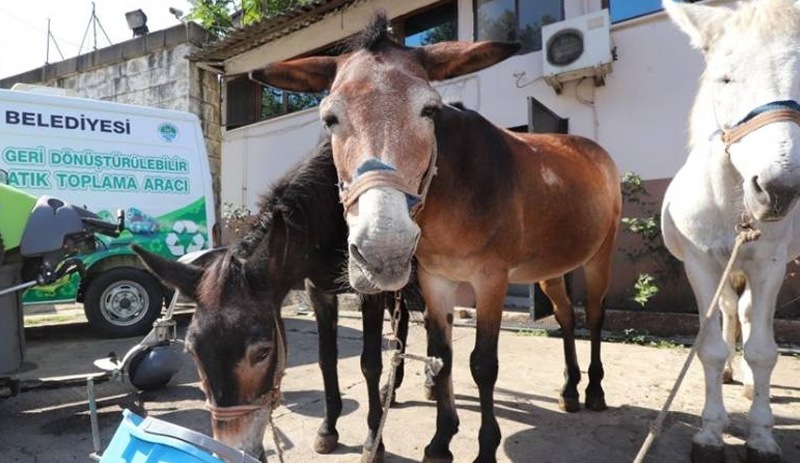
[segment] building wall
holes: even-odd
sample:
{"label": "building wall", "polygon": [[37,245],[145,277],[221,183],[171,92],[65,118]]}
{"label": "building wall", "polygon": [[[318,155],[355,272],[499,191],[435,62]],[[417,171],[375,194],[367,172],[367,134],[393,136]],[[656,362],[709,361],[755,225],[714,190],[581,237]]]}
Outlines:
{"label": "building wall", "polygon": [[[621,173],[634,172],[643,178],[653,201],[650,211],[659,211],[664,190],[687,156],[688,116],[703,66],[701,54],[689,46],[688,40],[662,12],[612,25],[611,35],[618,57],[604,86],[595,87],[590,79],[566,84],[562,93],[558,94],[544,82],[542,51],[513,57],[486,70],[435,85],[446,101],[460,101],[501,127],[516,127],[528,124],[527,97],[534,97],[560,116],[569,119],[569,132],[596,140],[612,155]],[[321,128],[315,108],[229,131],[223,132],[223,162],[222,201],[254,210],[258,195],[316,144]],[[245,72],[274,60],[299,55],[355,32],[354,23],[364,15],[363,10],[388,5],[388,0],[363,2],[352,19],[347,12],[337,24],[323,22],[226,62],[226,72]],[[638,307],[632,300],[633,284],[639,272],[655,270],[650,262],[632,261],[627,257],[629,247],[642,246],[633,235],[621,231],[614,263],[614,279],[607,303],[611,307]],[[650,306],[663,310],[696,311],[689,286],[681,269],[674,278],[661,284],[662,289]],[[459,38],[473,40],[472,0],[459,0]],[[566,0],[565,11],[567,18],[600,10],[601,0]],[[779,298],[779,316],[800,313],[798,305],[782,305],[800,296],[800,288],[787,283]],[[581,272],[577,272],[572,281],[579,302],[583,297]],[[313,38],[317,41],[304,50],[301,38]],[[623,212],[627,215],[638,213],[628,204]]]}
{"label": "building wall", "polygon": [[201,69],[190,63],[186,56],[197,50],[206,34],[199,26],[192,24],[184,26],[180,25],[163,31],[159,31],[58,63],[0,80],[0,88],[9,87],[18,82],[63,88],[71,91],[79,97],[190,112],[198,116],[202,125],[211,171],[218,221],[220,199],[222,138],[220,104],[221,100],[218,76],[211,72]]}
{"label": "building wall", "polygon": [[[604,87],[595,87],[591,81],[567,83],[559,96],[542,79],[542,52],[535,52],[513,57],[483,71],[435,85],[446,101],[460,101],[503,128],[528,124],[527,97],[534,97],[562,117],[569,118],[570,132],[596,140],[612,154],[621,172],[632,171],[649,180],[672,178],[686,156],[687,118],[703,64],[700,54],[689,47],[687,38],[673,26],[664,13],[657,14],[617,25],[612,28],[612,37],[619,58]],[[320,132],[317,109],[310,109],[225,132],[223,136],[223,146],[226,152],[222,190],[222,201],[253,208],[261,189],[314,146]],[[275,57],[286,55],[286,50],[275,43],[276,52],[270,47],[263,48],[264,57],[257,63],[253,53],[234,58],[226,72],[239,72],[268,63]],[[459,0],[459,31],[463,39],[471,39],[472,0]],[[329,32],[329,25],[323,24],[318,31],[314,26],[297,33],[318,36]],[[254,167],[259,167],[257,178],[246,179]],[[365,2],[373,7],[381,1]],[[304,52],[297,48],[293,53],[298,54]],[[582,14],[583,10],[576,9],[575,14]]]}

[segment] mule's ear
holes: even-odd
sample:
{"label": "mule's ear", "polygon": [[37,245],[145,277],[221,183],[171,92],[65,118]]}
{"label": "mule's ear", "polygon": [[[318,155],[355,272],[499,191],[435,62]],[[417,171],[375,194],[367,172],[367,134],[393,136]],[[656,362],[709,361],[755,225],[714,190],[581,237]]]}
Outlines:
{"label": "mule's ear", "polygon": [[169,286],[177,288],[181,293],[191,298],[195,298],[196,294],[196,289],[203,274],[202,268],[167,259],[146,250],[135,244],[130,247],[139,257],[148,269],[152,273],[164,283]]}
{"label": "mule's ear", "polygon": [[428,73],[428,79],[434,81],[443,80],[479,71],[504,60],[518,52],[522,44],[514,42],[443,42],[414,49],[421,63]]}
{"label": "mule's ear", "polygon": [[272,63],[263,68],[252,72],[252,78],[275,87],[290,91],[318,93],[329,89],[335,77],[337,68],[337,59],[332,57],[310,57]]}
{"label": "mule's ear", "polygon": [[678,3],[672,0],[663,0],[663,5],[665,10],[674,23],[678,25],[680,29],[690,37],[691,44],[696,48],[706,51],[710,48],[723,32],[726,20],[733,14],[733,10],[723,7],[714,7],[703,5],[699,5]]}

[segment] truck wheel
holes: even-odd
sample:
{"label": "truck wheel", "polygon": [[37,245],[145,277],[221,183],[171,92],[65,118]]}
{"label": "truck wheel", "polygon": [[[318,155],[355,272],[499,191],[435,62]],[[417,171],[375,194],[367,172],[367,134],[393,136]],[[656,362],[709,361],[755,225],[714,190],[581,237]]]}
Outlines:
{"label": "truck wheel", "polygon": [[102,272],[90,282],[84,296],[84,310],[89,323],[104,336],[116,338],[143,335],[151,329],[153,323],[160,315],[163,304],[162,286],[155,278],[143,270],[131,267],[119,267]]}

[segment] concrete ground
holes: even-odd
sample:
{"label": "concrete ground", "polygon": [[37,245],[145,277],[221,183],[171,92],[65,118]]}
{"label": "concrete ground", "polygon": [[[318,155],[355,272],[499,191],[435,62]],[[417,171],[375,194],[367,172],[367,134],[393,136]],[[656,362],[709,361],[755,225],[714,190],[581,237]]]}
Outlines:
{"label": "concrete ground", "polygon": [[[616,343],[604,343],[605,387],[609,411],[565,414],[557,409],[556,397],[562,381],[563,365],[561,339],[504,330],[500,339],[500,370],[495,395],[496,411],[503,437],[498,453],[498,461],[525,462],[631,462],[672,386],[688,351],[684,348],[654,347]],[[325,461],[333,463],[358,461],[366,431],[366,393],[358,362],[361,346],[360,320],[357,313],[344,312],[339,329],[340,381],[345,409],[339,422],[340,446],[332,455],[319,456],[311,449],[322,412],[321,376],[318,370],[316,331],[312,315],[286,311],[289,348],[289,369],[283,382],[284,402],[275,415],[287,462]],[[86,462],[92,447],[85,387],[33,390],[0,402],[0,462]],[[106,340],[95,337],[85,324],[74,324],[28,330],[28,359],[39,367],[20,376],[25,379],[89,373],[93,372],[92,360],[112,352],[122,354],[140,339]],[[390,411],[384,435],[387,462],[418,462],[435,429],[435,404],[423,398],[423,367],[417,362],[407,366],[406,381],[398,392],[398,405]],[[670,463],[688,461],[691,437],[699,425],[703,398],[702,369],[695,361],[673,405],[663,431],[645,461]],[[477,436],[480,418],[476,388],[469,372],[468,359],[474,340],[474,328],[457,326],[454,330],[454,385],[461,424],[451,446],[456,462],[471,461],[477,454]],[[203,394],[197,387],[197,376],[187,355],[182,369],[165,390],[140,394],[146,410],[152,415],[201,432],[210,432],[208,413],[203,409]],[[772,404],[775,417],[775,436],[783,451],[783,462],[800,462],[800,357],[782,355],[773,375]],[[744,461],[748,401],[741,396],[742,385],[730,385],[723,388],[732,423],[726,435],[728,462]],[[134,406],[134,400],[118,382],[97,385],[102,446],[107,445],[120,420],[121,408]],[[409,352],[425,354],[424,329],[416,324],[410,331]],[[579,340],[578,353],[585,379],[589,355],[589,342]],[[270,431],[265,440],[271,462],[276,460]],[[181,318],[182,334],[188,317]]]}

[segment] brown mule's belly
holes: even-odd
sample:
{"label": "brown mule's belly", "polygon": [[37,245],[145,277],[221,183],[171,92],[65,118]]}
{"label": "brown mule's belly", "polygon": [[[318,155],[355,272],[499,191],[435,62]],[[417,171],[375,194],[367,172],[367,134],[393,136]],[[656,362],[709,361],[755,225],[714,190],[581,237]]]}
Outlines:
{"label": "brown mule's belly", "polygon": [[532,283],[562,275],[580,266],[584,262],[578,262],[573,265],[567,264],[559,266],[554,266],[544,263],[540,260],[534,260],[521,263],[517,266],[509,270],[509,283],[515,284]]}

